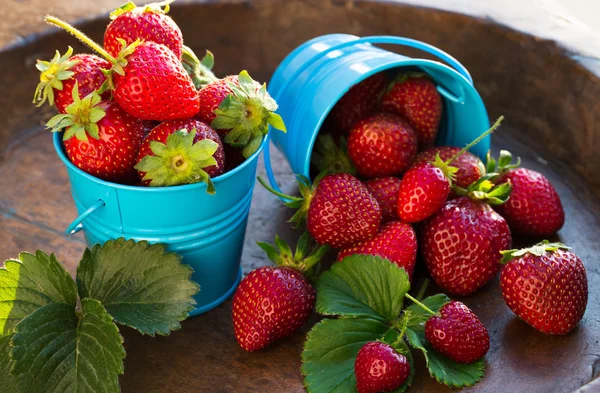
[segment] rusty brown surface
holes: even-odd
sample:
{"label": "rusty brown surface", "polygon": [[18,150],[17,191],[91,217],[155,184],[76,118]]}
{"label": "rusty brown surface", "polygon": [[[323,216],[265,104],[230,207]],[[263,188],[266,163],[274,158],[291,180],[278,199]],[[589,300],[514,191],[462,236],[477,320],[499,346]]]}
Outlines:
{"label": "rusty brown surface", "polygon": [[[208,47],[216,54],[216,71],[220,76],[247,68],[256,79],[267,80],[274,68],[290,50],[307,39],[330,32],[347,32],[359,35],[390,34],[422,39],[451,53],[469,68],[493,118],[504,113],[507,127],[494,138],[495,149],[508,147],[524,158],[525,165],[545,173],[555,185],[565,205],[568,220],[558,239],[572,246],[587,266],[590,284],[589,306],[583,321],[573,333],[563,337],[546,337],[518,321],[502,302],[496,280],[474,296],[462,300],[473,308],[488,328],[492,338],[487,375],[480,385],[465,391],[556,393],[569,392],[591,381],[599,372],[600,337],[600,282],[598,234],[600,230],[600,177],[595,170],[595,152],[600,149],[600,80],[555,43],[528,36],[488,21],[440,11],[389,4],[318,0],[312,1],[259,1],[247,4],[174,5],[172,15],[180,24],[188,45],[199,52]],[[85,245],[80,237],[67,238],[61,233],[76,214],[70,195],[67,174],[52,149],[50,136],[38,126],[51,112],[35,110],[29,101],[36,83],[34,59],[50,57],[56,48],[63,50],[69,43],[80,49],[69,36],[59,34],[42,37],[0,54],[0,86],[4,87],[0,102],[4,115],[0,121],[0,259],[14,257],[20,250],[55,252],[72,272]],[[231,306],[229,302],[211,312],[185,322],[182,330],[167,337],[142,337],[131,331],[124,331],[128,353],[122,383],[123,393],[303,392],[299,358],[305,335],[299,334],[266,350],[251,355],[241,350],[234,341],[230,317]],[[255,192],[243,258],[245,272],[267,262],[253,242],[271,240],[276,232],[291,242],[299,235],[285,222],[291,212],[258,186]],[[417,373],[412,392],[451,392],[427,377],[421,356],[417,356]],[[286,191],[293,191],[293,177],[279,155],[275,154],[277,173]],[[96,39],[101,38],[105,20],[88,22],[81,26]]]}

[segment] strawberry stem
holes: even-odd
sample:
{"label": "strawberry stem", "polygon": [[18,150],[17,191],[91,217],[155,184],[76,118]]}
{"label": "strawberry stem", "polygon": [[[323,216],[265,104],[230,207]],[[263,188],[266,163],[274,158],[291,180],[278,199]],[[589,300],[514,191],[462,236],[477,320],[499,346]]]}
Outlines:
{"label": "strawberry stem", "polygon": [[285,194],[277,191],[267,184],[265,180],[258,176],[257,178],[261,185],[270,192],[277,196],[288,199],[292,201],[303,201],[304,199],[305,198],[296,197]]}
{"label": "strawberry stem", "polygon": [[437,314],[418,300],[410,295],[411,294],[406,293],[405,296],[406,297],[416,304],[425,311],[432,315],[436,315]]}
{"label": "strawberry stem", "polygon": [[401,319],[394,324],[394,328],[399,329],[399,334],[396,340],[392,346],[395,348],[397,348],[403,339],[405,333],[408,326],[408,323],[410,319],[411,313],[409,310],[404,310],[402,319]]}
{"label": "strawberry stem", "polygon": [[478,137],[462,149],[452,157],[446,161],[446,164],[449,164],[472,147],[478,143],[487,136],[494,132],[500,125],[504,118],[504,116],[500,116],[492,126],[492,127]]}
{"label": "strawberry stem", "polygon": [[117,60],[85,34],[68,23],[57,18],[53,16],[47,15],[44,20],[49,24],[54,25],[64,30],[95,51],[106,58],[109,61],[114,64],[117,64]]}

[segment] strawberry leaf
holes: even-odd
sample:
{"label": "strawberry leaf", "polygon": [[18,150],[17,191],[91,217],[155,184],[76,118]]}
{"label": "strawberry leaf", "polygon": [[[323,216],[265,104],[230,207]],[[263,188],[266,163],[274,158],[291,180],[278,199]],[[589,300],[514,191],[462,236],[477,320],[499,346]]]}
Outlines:
{"label": "strawberry leaf", "polygon": [[2,381],[2,389],[3,393],[15,393],[23,391],[21,388],[22,378],[11,374],[10,371],[14,362],[10,358],[10,352],[11,348],[10,343],[14,335],[10,334],[5,336],[0,337],[0,381]]}
{"label": "strawberry leaf", "polygon": [[[419,333],[424,331],[424,323],[432,316],[430,314],[417,304],[413,304],[405,309],[409,314],[409,318],[407,326],[414,331],[419,332]],[[437,294],[421,300],[422,305],[423,304],[436,314],[442,306],[451,301],[445,294]]]}
{"label": "strawberry leaf", "polygon": [[368,342],[383,339],[391,328],[386,324],[373,319],[365,318],[356,319],[350,318],[326,319],[317,324],[308,334],[302,355],[302,372],[305,376],[304,384],[308,393],[349,393],[356,392],[356,380],[354,372],[354,362],[359,350]]}
{"label": "strawberry leaf", "polygon": [[104,392],[108,393],[119,392],[118,376],[123,373],[123,360],[125,356],[122,337],[112,319],[99,301],[92,299],[83,299],[81,303],[81,312],[77,313],[72,305],[57,303],[47,305],[39,309],[18,324],[12,342],[11,357],[14,361],[11,372],[15,375],[22,376],[22,391],[41,393],[52,392],[87,393]]}
{"label": "strawberry leaf", "polygon": [[101,301],[107,311],[117,322],[136,329],[144,334],[158,334],[165,335],[180,328],[179,322],[187,318],[189,312],[194,308],[195,302],[192,297],[199,291],[198,285],[190,280],[192,270],[189,266],[181,264],[181,257],[173,253],[167,253],[164,245],[151,245],[144,241],[137,242],[121,238],[86,250],[77,271],[77,284],[81,298],[92,298]]}
{"label": "strawberry leaf", "polygon": [[53,254],[49,255],[37,250],[36,254],[20,253],[18,260],[5,260],[4,267],[0,269],[0,336],[11,333],[16,325],[24,318],[38,309],[51,303],[59,302],[69,304],[74,310],[77,300],[77,291],[75,283]]}
{"label": "strawberry leaf", "polygon": [[334,264],[330,270],[322,274],[317,284],[317,298],[316,309],[320,314],[353,317],[367,317],[391,323],[398,317],[402,309],[404,296],[410,288],[410,283],[406,271],[386,259],[374,256],[358,255],[352,255],[344,258],[341,262]]}

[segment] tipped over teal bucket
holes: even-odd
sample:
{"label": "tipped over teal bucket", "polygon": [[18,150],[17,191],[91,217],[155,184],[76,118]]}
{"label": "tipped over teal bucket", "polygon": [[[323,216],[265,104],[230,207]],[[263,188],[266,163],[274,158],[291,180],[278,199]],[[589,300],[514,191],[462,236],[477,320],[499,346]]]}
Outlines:
{"label": "tipped over teal bucket", "polygon": [[194,268],[193,280],[200,284],[201,290],[195,297],[197,308],[189,315],[196,315],[208,311],[222,303],[233,294],[241,278],[240,263],[252,194],[255,183],[258,158],[264,144],[241,165],[226,173],[213,179],[217,194],[211,195],[206,192],[206,183],[169,187],[142,187],[122,185],[104,181],[84,172],[71,163],[63,152],[62,133],[55,133],[54,146],[60,158],[66,166],[71,184],[71,190],[79,215],[67,230],[68,234],[83,230],[89,246],[121,237],[138,240],[146,240],[152,243],[166,243],[168,250],[181,254],[184,263]]}
{"label": "tipped over teal bucket", "polygon": [[[269,92],[279,104],[278,112],[286,122],[287,133],[272,133],[271,137],[276,147],[284,154],[294,173],[308,177],[310,173],[310,160],[317,135],[325,119],[338,100],[353,86],[376,73],[403,68],[418,69],[427,74],[433,79],[444,101],[444,110],[436,145],[465,146],[489,128],[490,124],[484,103],[473,85],[472,79],[466,68],[450,55],[428,44],[407,38],[389,36],[361,37],[344,34],[332,34],[318,37],[304,43],[288,55],[276,70],[269,84]],[[374,44],[390,44],[419,49],[432,55],[450,65],[426,59],[408,57],[374,46]],[[490,146],[489,136],[469,150],[483,159]],[[267,174],[274,189],[279,190],[270,163],[270,154],[267,146],[264,153]]]}

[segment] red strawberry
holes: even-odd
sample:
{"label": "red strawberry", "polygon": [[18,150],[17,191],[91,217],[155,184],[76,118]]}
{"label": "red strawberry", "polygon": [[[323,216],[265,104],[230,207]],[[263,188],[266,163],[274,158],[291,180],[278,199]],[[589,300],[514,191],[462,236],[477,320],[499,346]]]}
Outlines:
{"label": "red strawberry", "polygon": [[99,178],[108,181],[125,184],[132,183],[136,178],[135,166],[137,153],[145,135],[135,127],[135,119],[124,111],[115,103],[111,101],[102,101],[98,94],[92,93],[80,100],[76,83],[72,92],[74,102],[66,108],[66,114],[55,115],[46,125],[54,132],[64,129],[63,142],[66,154],[72,163],[82,170]]}
{"label": "red strawberry", "polygon": [[349,155],[356,167],[357,171],[361,176],[370,177],[391,176],[400,174],[408,167],[414,158],[417,150],[417,142],[415,132],[409,124],[397,115],[386,113],[378,113],[362,119],[355,125],[350,134],[348,142]]}
{"label": "red strawberry", "polygon": [[199,108],[198,117],[220,133],[224,142],[238,148],[242,148],[244,157],[248,158],[257,151],[270,126],[279,130],[286,131],[285,125],[281,117],[275,113],[278,105],[266,91],[266,84],[261,85],[254,81],[246,71],[242,71],[239,75],[229,76],[206,85],[199,92]]}
{"label": "red strawberry", "polygon": [[225,156],[222,143],[217,133],[206,124],[194,119],[166,121],[155,127],[146,137],[139,151],[136,168],[144,184],[152,186],[168,186],[193,183],[203,181],[207,183],[209,193],[215,192],[210,178],[223,174],[225,167]]}
{"label": "red strawberry", "polygon": [[389,344],[382,342],[367,342],[359,351],[356,358],[354,368],[357,384],[358,393],[371,393],[390,392],[399,388],[408,378],[410,374],[410,365],[406,357],[395,350]]}
{"label": "red strawberry", "polygon": [[420,241],[424,258],[428,269],[435,282],[443,289],[453,294],[460,295],[469,295],[487,283],[499,270],[500,251],[508,248],[511,243],[511,235],[506,221],[485,202],[467,197],[460,197],[455,199],[447,201],[439,212],[423,223]]}
{"label": "red strawberry", "polygon": [[490,347],[490,340],[487,330],[474,313],[465,305],[461,302],[457,301],[451,301],[443,306],[439,311],[440,316],[433,316],[428,319],[425,326],[425,336],[434,349],[454,361],[460,363],[471,363],[483,357],[488,351]]}
{"label": "red strawberry", "polygon": [[[562,228],[565,220],[564,212],[560,198],[553,186],[543,174],[524,168],[518,168],[520,160],[515,164],[511,164],[512,156],[508,151],[501,151],[498,163],[498,172],[502,175],[497,178],[496,183],[509,182],[512,186],[511,198],[504,204],[499,206],[495,209],[506,219],[512,231],[519,234],[543,237],[552,235]],[[491,160],[488,164],[491,170],[495,165],[495,161]]]}
{"label": "red strawberry", "polygon": [[356,123],[375,109],[387,83],[387,76],[383,73],[379,73],[369,77],[361,82],[353,86],[337,103],[331,111],[331,115],[338,128],[343,131],[349,132]]}
{"label": "red strawberry", "polygon": [[382,211],[383,223],[392,220],[396,220],[399,218],[397,212],[398,196],[401,183],[401,179],[394,177],[382,177],[369,180],[365,182],[365,185],[369,191],[376,199]]}
{"label": "red strawberry", "polygon": [[386,258],[400,267],[405,269],[409,276],[412,277],[415,265],[417,249],[417,240],[415,232],[410,224],[399,221],[391,221],[381,226],[379,233],[372,239],[362,242],[341,250],[338,255],[337,260],[341,261],[347,256],[355,254],[372,255]]}
{"label": "red strawberry", "polygon": [[242,149],[234,147],[226,143],[223,144],[225,155],[227,159],[226,160],[225,172],[231,171],[239,166],[244,163],[246,159],[243,155]]}
{"label": "red strawberry", "polygon": [[[80,96],[82,98],[99,89],[104,82],[106,78],[101,69],[109,70],[111,66],[109,62],[97,56],[89,54],[80,54],[72,56],[73,50],[70,46],[67,52],[62,57],[58,51],[50,62],[38,60],[36,66],[40,73],[40,82],[36,88],[33,102],[39,107],[47,100],[50,105],[55,105],[60,113],[66,113],[66,107],[73,103],[72,93],[74,85],[77,83]],[[102,98],[108,99],[110,95],[107,92]]]}
{"label": "red strawberry", "polygon": [[160,122],[149,120],[137,120],[135,123],[136,130],[145,134],[146,135],[154,128],[160,124]]}
{"label": "red strawberry", "polygon": [[167,15],[169,8],[168,3],[162,8],[160,3],[155,3],[140,7],[136,7],[134,3],[129,1],[114,11],[110,15],[111,21],[106,30],[104,36],[104,48],[111,55],[116,57],[123,48],[123,43],[118,40],[123,40],[126,46],[133,43],[137,40],[162,44],[169,48],[179,60],[182,56],[183,38],[180,30],[176,23]]}
{"label": "red strawberry", "polygon": [[416,133],[420,149],[426,148],[433,144],[436,138],[442,113],[442,99],[433,82],[429,77],[421,73],[410,73],[408,74],[400,74],[392,85],[382,97],[381,106],[383,110],[398,114],[407,120]]}
{"label": "red strawberry", "polygon": [[544,333],[556,335],[565,334],[574,329],[585,313],[588,297],[588,282],[585,268],[581,260],[564,245],[560,243],[549,243],[545,241],[527,249],[503,251],[504,256],[501,262],[506,264],[501,273],[501,285],[502,295],[509,308],[518,316],[534,328]]}
{"label": "red strawberry", "polygon": [[302,197],[294,197],[277,192],[267,185],[263,179],[259,177],[261,184],[271,192],[289,201],[286,206],[299,209],[290,221],[300,224],[306,217],[306,222],[309,233],[318,243],[328,245],[335,248],[343,248],[373,238],[378,232],[381,221],[381,210],[375,199],[368,191],[361,181],[349,174],[332,174],[317,176],[311,188],[309,179],[299,176],[298,181],[299,187]]}
{"label": "red strawberry", "polygon": [[[470,152],[465,151],[452,161],[451,165],[459,170],[454,174],[455,178],[453,183],[460,187],[464,188],[476,181],[485,174],[485,167],[479,158]],[[436,155],[439,154],[440,158],[444,161],[450,160],[454,156],[461,151],[460,147],[442,146],[440,147],[433,147],[416,155],[412,167],[422,163],[435,161]]]}
{"label": "red strawberry", "polygon": [[279,266],[275,267],[267,266],[253,270],[243,279],[234,295],[232,311],[233,324],[236,338],[240,346],[247,351],[255,351],[265,347],[277,340],[287,337],[299,329],[307,320],[311,314],[315,303],[315,291],[306,278],[303,272],[310,271],[320,260],[327,250],[326,246],[317,247],[312,254],[307,254],[309,239],[306,233],[299,241],[296,251],[293,255],[288,245],[276,235],[275,241],[278,248],[266,243],[258,243],[266,252],[269,258]]}

